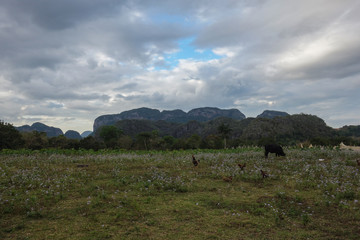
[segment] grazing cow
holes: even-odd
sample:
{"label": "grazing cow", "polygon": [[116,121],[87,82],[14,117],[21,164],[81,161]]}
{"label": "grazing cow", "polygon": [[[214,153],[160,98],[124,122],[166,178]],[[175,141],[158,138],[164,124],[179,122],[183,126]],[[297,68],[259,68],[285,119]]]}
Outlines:
{"label": "grazing cow", "polygon": [[281,146],[280,146],[276,144],[267,144],[269,145],[265,145],[265,158],[267,158],[269,153],[275,153],[277,157],[278,156],[285,156],[285,154]]}

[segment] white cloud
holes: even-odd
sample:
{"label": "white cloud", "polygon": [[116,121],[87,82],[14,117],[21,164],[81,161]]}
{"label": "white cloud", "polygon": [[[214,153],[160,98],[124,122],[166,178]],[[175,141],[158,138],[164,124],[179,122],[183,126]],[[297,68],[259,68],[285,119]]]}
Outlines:
{"label": "white cloud", "polygon": [[230,50],[232,49],[221,47],[223,48],[214,48],[212,51],[216,54],[222,56],[230,57],[234,57],[236,53],[234,52],[236,51]]}

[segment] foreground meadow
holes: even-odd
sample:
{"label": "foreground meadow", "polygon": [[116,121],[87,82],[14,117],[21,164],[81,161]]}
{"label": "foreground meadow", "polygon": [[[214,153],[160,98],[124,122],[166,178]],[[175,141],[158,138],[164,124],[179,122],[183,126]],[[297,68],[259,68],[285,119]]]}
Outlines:
{"label": "foreground meadow", "polygon": [[[263,150],[259,148],[245,148],[236,150],[210,151],[138,152],[105,152],[101,153],[81,152],[58,153],[52,152],[34,152],[30,153],[12,152],[0,152],[0,239],[215,239],[360,239],[360,168],[355,161],[360,158],[360,152],[316,149],[303,150],[295,149],[285,149],[286,157],[276,158],[273,154],[265,161]],[[196,168],[192,163],[192,153],[201,162]],[[246,162],[246,166],[242,171],[236,164]],[[267,172],[268,176],[264,179],[260,173],[261,169]]]}

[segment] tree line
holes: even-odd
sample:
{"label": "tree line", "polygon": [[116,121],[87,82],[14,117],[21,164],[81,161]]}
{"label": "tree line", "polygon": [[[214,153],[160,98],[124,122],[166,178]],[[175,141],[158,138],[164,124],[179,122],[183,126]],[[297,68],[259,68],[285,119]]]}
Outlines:
{"label": "tree line", "polygon": [[360,145],[359,137],[334,135],[335,136],[314,136],[307,139],[301,138],[301,141],[294,136],[281,135],[280,137],[276,135],[272,135],[244,137],[235,137],[231,134],[233,130],[230,125],[223,123],[217,126],[215,133],[204,136],[193,134],[187,137],[177,138],[169,135],[161,136],[158,131],[142,132],[134,136],[125,135],[122,130],[115,126],[102,126],[93,136],[89,136],[80,140],[74,139],[68,139],[63,135],[48,138],[45,132],[20,132],[11,124],[0,121],[0,149],[28,149],[37,150],[49,148],[64,149],[91,149],[95,150],[104,149],[150,150],[167,150],[190,149],[212,149],[235,148],[242,146],[262,146],[269,143],[279,143],[282,145],[295,145],[301,142],[307,144],[326,146],[336,146],[343,142],[348,145]]}

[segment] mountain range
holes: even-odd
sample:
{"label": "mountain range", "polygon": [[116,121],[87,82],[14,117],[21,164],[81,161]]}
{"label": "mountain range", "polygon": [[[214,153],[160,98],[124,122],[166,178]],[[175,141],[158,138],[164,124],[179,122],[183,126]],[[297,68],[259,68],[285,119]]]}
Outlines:
{"label": "mountain range", "polygon": [[203,137],[216,134],[219,124],[226,124],[232,129],[231,134],[232,138],[245,137],[249,139],[266,137],[270,135],[289,136],[304,138],[311,136],[330,136],[334,135],[336,131],[342,135],[351,136],[359,130],[360,126],[351,127],[347,126],[337,130],[328,127],[322,119],[312,115],[300,114],[289,115],[285,112],[270,110],[266,110],[255,118],[248,118],[237,109],[223,109],[208,107],[192,109],[187,113],[181,110],[168,110],[160,111],[156,109],[144,108],[140,108],[122,112],[118,114],[112,114],[99,116],[94,121],[94,133],[87,131],[80,135],[77,131],[69,130],[64,134],[61,129],[53,127],[37,122],[30,126],[26,125],[20,127],[16,127],[19,131],[23,131],[27,132],[32,131],[45,132],[48,137],[55,137],[60,135],[64,135],[68,138],[76,139],[80,139],[92,134],[99,135],[98,131],[101,126],[108,125],[113,125],[121,129],[124,134],[134,137],[139,133],[156,131],[161,136],[169,135],[177,138],[186,137],[196,134]]}
{"label": "mountain range", "polygon": [[220,117],[225,117],[238,120],[246,119],[246,116],[237,109],[222,109],[211,107],[198,108],[190,110],[188,113],[178,109],[174,110],[168,110],[160,111],[156,109],[152,109],[143,107],[143,108],[134,109],[117,114],[103,115],[96,118],[94,122],[93,129],[94,133],[100,126],[107,125],[113,125],[117,122],[121,120],[129,119],[146,120],[157,121],[161,120],[169,122],[180,123],[185,123],[194,120],[200,122],[204,122]]}
{"label": "mountain range", "polygon": [[[241,138],[249,140],[254,140],[258,139],[276,137],[280,139],[293,139],[303,140],[316,137],[330,137],[335,135],[335,130],[327,126],[322,119],[312,115],[300,114],[295,114],[282,117],[268,118],[248,118],[240,120],[223,117],[218,118],[204,122],[201,122],[193,120],[185,123],[167,122],[162,120],[157,121],[141,119],[130,119],[120,120],[114,124],[117,128],[122,130],[123,134],[134,137],[143,132],[156,132],[160,136],[172,136],[176,138],[188,138],[195,134],[203,138],[212,135],[219,135],[219,126],[223,124],[227,125],[231,131],[228,136],[231,138]],[[96,135],[100,133],[97,131]]]}
{"label": "mountain range", "polygon": [[34,131],[41,132],[45,132],[47,135],[47,137],[56,137],[62,135],[63,135],[69,139],[81,139],[87,136],[93,132],[89,131],[86,131],[80,135],[77,131],[73,130],[69,130],[65,132],[65,135],[63,132],[60,128],[52,127],[39,122],[37,122],[30,125],[24,125],[19,127],[15,127],[18,131],[23,132],[30,132]]}
{"label": "mountain range", "polygon": [[276,117],[290,116],[289,115],[289,114],[285,112],[269,110],[265,110],[264,112],[257,116],[257,118],[265,118],[272,119]]}
{"label": "mountain range", "polygon": [[38,122],[35,122],[37,123],[33,123],[30,127],[30,125],[24,125],[19,127],[15,127],[18,131],[23,132],[31,132],[33,131],[44,132],[46,133],[48,137],[56,137],[64,134],[62,130],[59,128],[48,126],[42,123]]}

